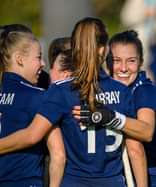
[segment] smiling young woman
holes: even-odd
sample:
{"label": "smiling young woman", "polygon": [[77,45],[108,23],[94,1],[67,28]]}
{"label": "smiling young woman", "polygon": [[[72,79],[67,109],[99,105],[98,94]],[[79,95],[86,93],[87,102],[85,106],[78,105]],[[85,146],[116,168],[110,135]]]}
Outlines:
{"label": "smiling young woman", "polygon": [[[134,97],[134,101],[137,119],[138,119],[147,123],[149,127],[154,127],[155,123],[155,119],[156,101],[155,99],[156,95],[156,88],[150,80],[146,76],[145,72],[141,71],[141,67],[143,64],[143,49],[141,41],[137,34],[134,30],[127,31],[115,34],[110,40],[109,45],[110,47],[111,59],[107,62],[110,73],[114,79],[121,82],[129,87]],[[156,138],[154,133],[153,139],[151,143],[146,143],[144,152],[144,148],[141,143],[133,139],[127,138],[126,140],[126,144],[130,158],[134,174],[136,180],[137,186],[156,186],[154,185],[156,178],[155,172],[156,170],[156,163],[153,158],[155,158],[154,154],[153,154],[155,147],[154,143]],[[147,180],[147,165],[148,163],[149,177],[150,175],[149,185],[148,185]],[[147,159],[145,153],[145,152],[147,153]],[[146,163],[146,158],[147,160],[148,162]]]}

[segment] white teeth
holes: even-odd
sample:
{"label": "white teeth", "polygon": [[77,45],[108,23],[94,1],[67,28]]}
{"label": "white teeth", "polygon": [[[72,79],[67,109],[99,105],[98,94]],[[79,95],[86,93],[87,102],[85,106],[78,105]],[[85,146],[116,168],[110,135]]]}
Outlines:
{"label": "white teeth", "polygon": [[130,76],[127,74],[118,74],[119,77],[124,78],[128,78]]}
{"label": "white teeth", "polygon": [[39,76],[41,74],[41,70],[40,69],[37,73]]}

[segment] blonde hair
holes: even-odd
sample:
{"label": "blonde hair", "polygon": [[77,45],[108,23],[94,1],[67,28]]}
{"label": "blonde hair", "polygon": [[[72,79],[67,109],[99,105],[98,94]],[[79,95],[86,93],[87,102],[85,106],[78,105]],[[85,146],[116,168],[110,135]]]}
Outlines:
{"label": "blonde hair", "polygon": [[19,29],[21,30],[16,29],[12,29],[12,31],[10,28],[13,28],[10,26],[9,29],[6,29],[3,30],[0,35],[0,73],[2,77],[3,72],[7,70],[10,64],[10,60],[11,56],[14,51],[18,50],[23,54],[27,54],[29,50],[30,45],[30,41],[37,41],[37,40],[34,36],[30,30],[25,30]]}
{"label": "blonde hair", "polygon": [[72,51],[73,63],[74,63],[76,67],[75,66],[76,69],[73,74],[75,78],[74,82],[73,83],[75,87],[79,89],[80,93],[80,96],[82,100],[86,100],[89,104],[91,110],[94,110],[96,101],[95,100],[95,96],[98,91],[99,87],[98,79],[100,67],[102,62],[101,61],[99,57],[99,47],[103,46],[105,47],[107,43],[108,39],[108,35],[106,31],[105,26],[102,22],[102,21],[96,18],[86,18],[84,19],[79,21],[76,25],[72,33],[71,46],[72,44]]}

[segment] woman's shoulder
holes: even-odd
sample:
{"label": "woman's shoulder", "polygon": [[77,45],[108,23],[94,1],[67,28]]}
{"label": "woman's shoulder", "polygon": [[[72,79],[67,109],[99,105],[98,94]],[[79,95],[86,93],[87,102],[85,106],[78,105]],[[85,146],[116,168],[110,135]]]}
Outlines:
{"label": "woman's shoulder", "polygon": [[128,89],[128,87],[122,83],[116,80],[115,80],[110,76],[103,70],[101,70],[100,73],[100,78],[99,76],[100,80],[100,83],[102,83],[102,86],[106,88],[109,87],[107,88],[116,89],[114,88],[118,89],[122,89],[120,90],[124,89]]}
{"label": "woman's shoulder", "polygon": [[155,90],[156,88],[156,87],[152,81],[147,77],[145,72],[144,71],[140,71],[142,72],[139,72],[137,77],[135,81],[129,86],[132,91],[133,92],[137,92],[135,91],[141,90],[145,92],[145,91],[149,92],[151,90]]}
{"label": "woman's shoulder", "polygon": [[119,81],[113,79],[113,78],[109,76],[104,79],[100,80],[101,84],[102,82],[103,87],[113,89],[125,90],[129,90],[128,86],[127,86]]}

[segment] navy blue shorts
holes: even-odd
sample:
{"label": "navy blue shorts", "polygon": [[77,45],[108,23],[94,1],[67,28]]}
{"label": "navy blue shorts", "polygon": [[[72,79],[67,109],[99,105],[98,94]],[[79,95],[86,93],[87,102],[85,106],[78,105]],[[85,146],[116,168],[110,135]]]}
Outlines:
{"label": "navy blue shorts", "polygon": [[156,175],[149,175],[149,187],[156,187]]}
{"label": "navy blue shorts", "polygon": [[63,179],[62,183],[60,187],[105,187],[103,186],[108,187],[126,187],[125,180],[123,176],[118,176],[106,178],[89,178],[77,177],[69,175],[65,175],[63,178]]}
{"label": "navy blue shorts", "polygon": [[43,187],[43,180],[39,179],[27,179],[23,180],[13,181],[8,181],[0,182],[0,187]]}

